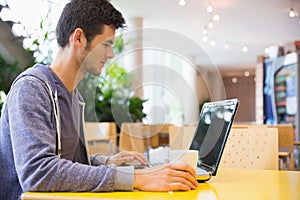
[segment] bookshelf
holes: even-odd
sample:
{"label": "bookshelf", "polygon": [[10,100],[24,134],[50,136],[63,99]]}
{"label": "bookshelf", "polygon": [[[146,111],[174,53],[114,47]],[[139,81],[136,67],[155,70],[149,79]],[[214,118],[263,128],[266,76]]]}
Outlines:
{"label": "bookshelf", "polygon": [[295,124],[295,116],[296,114],[297,102],[293,100],[297,99],[296,98],[296,89],[295,87],[297,78],[296,75],[297,70],[297,66],[294,62],[294,64],[289,65],[282,68],[275,75],[275,80],[274,78],[275,86],[274,90],[275,94],[275,98],[277,115],[277,122],[280,124],[286,124],[288,123]]}
{"label": "bookshelf", "polygon": [[295,128],[294,140],[300,140],[300,135],[299,131],[300,129],[300,113],[300,106],[298,105],[300,101],[300,93],[299,89],[300,84],[299,61],[299,53],[294,52],[285,55],[274,58],[268,58],[263,61],[263,120],[265,124],[273,125],[276,124],[293,124]]}

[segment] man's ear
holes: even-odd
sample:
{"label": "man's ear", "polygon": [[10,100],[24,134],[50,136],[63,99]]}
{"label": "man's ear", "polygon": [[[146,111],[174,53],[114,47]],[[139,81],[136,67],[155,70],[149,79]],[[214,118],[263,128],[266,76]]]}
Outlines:
{"label": "man's ear", "polygon": [[86,38],[84,32],[81,28],[76,28],[71,37],[72,42],[75,46],[79,48],[86,44]]}

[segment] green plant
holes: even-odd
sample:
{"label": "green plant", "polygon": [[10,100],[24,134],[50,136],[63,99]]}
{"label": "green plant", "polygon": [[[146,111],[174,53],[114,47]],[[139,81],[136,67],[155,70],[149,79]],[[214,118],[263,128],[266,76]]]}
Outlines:
{"label": "green plant", "polygon": [[[90,75],[86,75],[83,81],[79,85],[78,89],[87,102],[85,112],[85,117],[86,121],[115,122],[119,125],[123,122],[137,121],[141,121],[146,115],[143,111],[143,103],[148,101],[134,96],[131,91],[131,87],[134,74],[129,73],[121,66],[115,62],[114,62],[105,67],[103,74],[99,77],[95,77]],[[114,52],[117,54],[121,53],[124,48],[124,42],[121,34],[115,39]]]}
{"label": "green plant", "polygon": [[[18,62],[12,63],[12,64],[8,62],[0,55],[0,64],[1,68],[0,73],[0,111],[1,111],[6,95],[9,92],[11,85],[16,77],[25,69],[29,67],[33,62],[33,58],[27,67],[21,68],[19,67]],[[1,117],[1,112],[0,115]]]}
{"label": "green plant", "polygon": [[129,99],[129,112],[131,113],[131,117],[133,121],[137,121],[141,122],[141,121],[145,116],[146,118],[146,114],[143,111],[143,103],[147,101],[148,100],[144,100],[137,97],[133,97]]}
{"label": "green plant", "polygon": [[[130,97],[132,79],[134,75],[129,73],[122,67],[115,63],[114,63],[109,66],[104,76],[100,81],[97,89],[99,91],[96,96],[99,101],[97,101],[98,105],[95,110],[98,110],[97,115],[99,120],[110,120],[115,121],[116,116],[120,121],[141,121],[146,115],[143,111],[143,104],[147,100],[143,100],[138,97]],[[105,110],[110,110],[107,112],[102,112]],[[108,106],[111,109],[107,109]],[[104,105],[105,103],[106,107]]]}
{"label": "green plant", "polygon": [[[97,89],[96,90],[96,99],[95,108],[98,120],[101,121],[115,121],[113,114],[113,111],[125,111],[125,106],[129,105],[127,103],[131,78],[127,73],[125,69],[116,63],[112,63],[106,70],[104,75],[100,77]],[[118,112],[120,117],[123,112]]]}
{"label": "green plant", "polygon": [[112,63],[108,68],[103,76],[97,77],[92,77],[91,75],[87,75],[78,88],[84,97],[87,102],[91,102],[92,98],[93,90],[95,90],[95,97],[94,99],[95,103],[93,109],[93,104],[87,104],[85,111],[85,117],[87,121],[97,121],[114,122],[121,123],[127,121],[141,121],[146,115],[143,111],[143,103],[147,101],[142,99],[138,97],[130,97],[131,89],[130,91],[133,75],[129,73],[123,68],[116,63]]}
{"label": "green plant", "polygon": [[19,70],[18,63],[16,62],[12,64],[8,63],[0,54],[0,64],[1,68],[0,73],[0,90],[4,91],[6,93],[8,92],[13,81],[19,73]]}

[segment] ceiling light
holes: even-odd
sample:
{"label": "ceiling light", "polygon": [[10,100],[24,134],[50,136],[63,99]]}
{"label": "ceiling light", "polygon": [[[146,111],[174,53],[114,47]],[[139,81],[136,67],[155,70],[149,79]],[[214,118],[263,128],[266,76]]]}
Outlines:
{"label": "ceiling light", "polygon": [[214,26],[213,22],[210,21],[208,24],[208,28],[213,28]]}
{"label": "ceiling light", "polygon": [[245,71],[244,74],[245,77],[249,77],[250,73],[249,71]]}
{"label": "ceiling light", "polygon": [[214,22],[215,21],[219,21],[220,20],[220,16],[217,14],[216,13],[213,17]]}
{"label": "ceiling light", "polygon": [[211,40],[210,42],[210,46],[215,46],[216,44],[215,40]]}
{"label": "ceiling light", "polygon": [[295,0],[291,0],[291,4],[289,12],[289,16],[292,18],[299,15],[298,14],[298,13],[294,11],[294,6],[293,5]]}
{"label": "ceiling light", "polygon": [[209,34],[208,33],[207,29],[203,29],[202,33],[205,35]]}
{"label": "ceiling light", "polygon": [[211,4],[209,4],[206,9],[208,13],[212,13],[214,9],[213,8]]}
{"label": "ceiling light", "polygon": [[237,83],[237,81],[238,81],[236,77],[233,77],[232,80],[233,83]]}
{"label": "ceiling light", "polygon": [[179,0],[178,5],[183,6],[186,4],[185,0]]}
{"label": "ceiling light", "polygon": [[292,18],[296,16],[296,14],[293,9],[292,7],[289,12],[289,16]]}
{"label": "ceiling light", "polygon": [[206,35],[205,34],[202,38],[202,39],[204,42],[208,41],[208,36]]}
{"label": "ceiling light", "polygon": [[248,52],[248,47],[246,46],[245,45],[242,49],[242,50],[244,53]]}
{"label": "ceiling light", "polygon": [[270,48],[268,47],[266,48],[265,48],[264,52],[267,54],[271,53],[270,52]]}

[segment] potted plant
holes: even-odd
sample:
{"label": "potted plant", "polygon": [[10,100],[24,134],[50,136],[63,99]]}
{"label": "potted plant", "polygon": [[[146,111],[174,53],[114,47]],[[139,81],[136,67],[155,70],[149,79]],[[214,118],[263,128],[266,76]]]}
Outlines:
{"label": "potted plant", "polygon": [[0,64],[1,68],[0,75],[0,90],[6,93],[8,92],[13,81],[19,73],[20,71],[18,70],[20,70],[18,66],[17,62],[16,62],[12,64],[8,63],[0,54]]}
{"label": "potted plant", "polygon": [[[84,79],[79,85],[78,89],[87,102],[85,112],[85,117],[86,121],[114,122],[119,126],[124,122],[141,122],[146,115],[143,111],[143,103],[147,101],[138,97],[134,96],[131,91],[131,87],[134,74],[129,73],[121,66],[118,63],[114,62],[105,67],[103,74],[99,77],[95,77],[91,75],[87,75]],[[117,55],[123,51],[125,45],[121,34],[115,40],[114,51]]]}

